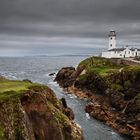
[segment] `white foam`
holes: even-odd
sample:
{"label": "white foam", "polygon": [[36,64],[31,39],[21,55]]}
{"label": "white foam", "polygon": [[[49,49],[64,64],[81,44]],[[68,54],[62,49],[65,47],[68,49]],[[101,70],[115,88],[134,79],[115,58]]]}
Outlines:
{"label": "white foam", "polygon": [[90,119],[90,116],[87,112],[86,115],[87,119]]}
{"label": "white foam", "polygon": [[68,92],[64,92],[68,94],[69,97],[73,99],[73,98],[77,98],[78,97],[72,94],[69,94]]}
{"label": "white foam", "polygon": [[16,78],[15,73],[7,73],[1,72],[1,75],[9,79],[16,80],[17,80],[17,76]]}
{"label": "white foam", "polygon": [[60,86],[56,83],[58,82],[55,82],[51,80],[47,83],[50,85],[54,85],[53,86],[57,87]]}
{"label": "white foam", "polygon": [[111,134],[114,135],[118,135],[116,133],[112,131]]}
{"label": "white foam", "polygon": [[48,72],[47,74],[44,74],[44,76],[49,77],[49,76]]}
{"label": "white foam", "polygon": [[20,74],[26,74],[26,72],[25,71],[21,71]]}

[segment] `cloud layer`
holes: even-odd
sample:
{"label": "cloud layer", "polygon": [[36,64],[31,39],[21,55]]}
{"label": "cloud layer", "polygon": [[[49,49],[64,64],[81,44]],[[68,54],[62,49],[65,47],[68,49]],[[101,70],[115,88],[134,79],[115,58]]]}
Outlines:
{"label": "cloud layer", "polygon": [[[140,12],[139,8],[140,2],[139,0],[118,0],[116,1],[110,0],[51,0],[0,0],[0,49],[4,49],[6,45],[6,49],[15,49],[17,48],[22,50],[26,45],[33,43],[46,43],[46,47],[52,46],[61,46],[69,47],[74,45],[78,47],[106,47],[107,43],[106,39],[108,31],[112,29],[117,31],[118,35],[119,44],[127,44],[140,45]],[[7,41],[15,42],[19,45],[8,45]],[[34,49],[32,44],[31,50]]]}

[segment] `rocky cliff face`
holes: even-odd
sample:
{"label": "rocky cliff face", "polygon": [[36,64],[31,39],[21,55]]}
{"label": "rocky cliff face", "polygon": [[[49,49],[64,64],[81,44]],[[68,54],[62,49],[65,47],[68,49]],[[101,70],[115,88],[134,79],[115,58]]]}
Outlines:
{"label": "rocky cliff face", "polygon": [[[75,123],[74,119],[74,115],[72,111],[69,107],[68,108],[64,99],[61,100],[57,99],[55,95],[52,90],[45,86],[36,84],[32,84],[27,81],[22,83],[22,85],[26,83],[30,84],[29,85],[27,89],[21,90],[15,93],[15,91],[6,91],[2,93],[2,91],[1,90],[0,97],[0,139],[3,140],[57,140],[83,140],[83,136],[81,128]],[[1,81],[2,85],[4,86],[5,82]],[[6,83],[8,83],[9,84],[10,83],[6,81]],[[13,89],[13,85],[12,83],[12,87]],[[20,81],[17,82],[20,83]],[[10,84],[11,86],[11,81]]]}
{"label": "rocky cliff face", "polygon": [[[81,62],[76,70],[73,68],[65,68],[60,70],[57,75],[55,80],[63,87],[67,89],[69,92],[73,92],[80,97],[87,97],[91,102],[87,105],[85,109],[89,114],[95,118],[105,122],[120,132],[120,133],[125,134],[134,139],[140,139],[140,82],[140,66],[134,65],[133,66],[128,62],[129,66],[125,63],[120,60],[115,60],[93,57],[85,60]],[[78,95],[77,91],[79,92]]]}

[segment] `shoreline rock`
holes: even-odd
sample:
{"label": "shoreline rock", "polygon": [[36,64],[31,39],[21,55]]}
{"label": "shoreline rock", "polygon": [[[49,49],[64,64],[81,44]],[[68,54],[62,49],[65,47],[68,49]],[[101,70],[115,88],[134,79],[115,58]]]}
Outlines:
{"label": "shoreline rock", "polygon": [[56,74],[54,73],[50,73],[49,76],[54,76]]}
{"label": "shoreline rock", "polygon": [[[71,108],[69,108],[66,104],[66,103],[65,99],[61,100],[57,99],[57,98],[53,91],[48,87],[43,85],[37,84],[35,84],[29,81],[21,81],[7,80],[7,78],[4,82],[4,79],[1,84],[5,84],[8,83],[8,86],[12,85],[13,91],[4,92],[5,93],[0,93],[0,139],[3,140],[15,140],[19,139],[26,140],[47,140],[45,139],[52,140],[64,140],[62,139],[71,140],[83,140],[83,134],[82,130],[79,126],[74,120],[74,114]],[[16,92],[14,89],[16,90],[16,84],[21,85],[21,91]],[[25,91],[25,87],[27,88]],[[16,96],[13,95],[16,94]],[[2,97],[4,96],[5,98]],[[64,104],[65,101],[65,106]]]}
{"label": "shoreline rock", "polygon": [[[80,71],[78,67],[76,71],[75,68],[70,68],[70,70],[68,66],[68,68],[62,68],[57,74],[55,79],[61,87],[69,93],[71,94],[75,94],[79,98],[83,99],[87,98],[90,102],[85,108],[85,111],[91,115],[93,117],[99,120],[104,122],[116,130],[120,133],[125,135],[132,139],[136,140],[140,140],[140,111],[139,106],[136,106],[136,102],[138,98],[136,95],[138,94],[139,88],[140,87],[136,85],[139,83],[139,78],[138,78],[140,74],[139,67],[138,69],[134,67],[134,71],[132,66],[132,72],[128,70],[128,71],[124,69],[115,74],[110,75],[107,77],[103,78],[98,75],[94,73],[87,73],[84,67],[80,68]],[[137,79],[135,85],[130,83],[129,80],[135,81],[134,80],[134,78]],[[128,93],[128,85],[131,92],[135,92],[134,93],[132,97],[130,93]],[[132,90],[134,86],[136,90],[131,91]],[[119,84],[119,83],[124,86],[122,88]],[[130,69],[131,71],[131,66]],[[111,85],[114,84],[113,86]]]}

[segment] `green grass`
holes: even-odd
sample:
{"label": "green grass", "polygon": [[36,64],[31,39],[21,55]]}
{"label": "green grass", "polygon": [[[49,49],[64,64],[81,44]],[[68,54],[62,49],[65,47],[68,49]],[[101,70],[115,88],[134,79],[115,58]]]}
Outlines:
{"label": "green grass", "polygon": [[140,66],[127,66],[127,68],[126,66],[124,70],[127,71],[129,71],[132,72],[130,71],[135,72],[140,72]]}
{"label": "green grass", "polygon": [[83,67],[89,71],[95,72],[96,73],[102,76],[105,76],[114,72],[118,72],[121,67],[122,67],[124,66],[119,66],[112,62],[110,61],[112,60],[104,58],[98,57],[92,57],[88,58],[83,61],[79,64],[78,68]]}
{"label": "green grass", "polygon": [[10,80],[0,80],[0,100],[9,99],[9,98],[18,96],[22,93],[19,92],[24,91],[25,91],[29,89],[29,88],[32,84],[32,83],[20,81]]}
{"label": "green grass", "polygon": [[19,81],[7,80],[3,80],[1,81],[0,82],[0,93],[10,91],[16,91],[17,92],[21,90],[27,90],[28,88],[31,84],[31,83]]}
{"label": "green grass", "polygon": [[121,68],[117,68],[111,67],[113,68],[109,67],[94,67],[96,68],[91,68],[91,71],[93,71],[98,74],[102,76],[105,76],[114,72],[120,71],[118,70]]}

